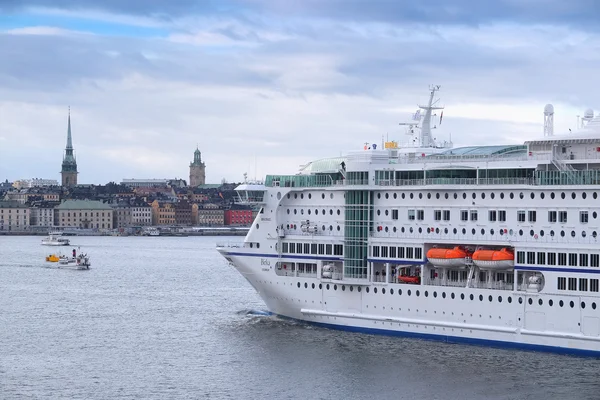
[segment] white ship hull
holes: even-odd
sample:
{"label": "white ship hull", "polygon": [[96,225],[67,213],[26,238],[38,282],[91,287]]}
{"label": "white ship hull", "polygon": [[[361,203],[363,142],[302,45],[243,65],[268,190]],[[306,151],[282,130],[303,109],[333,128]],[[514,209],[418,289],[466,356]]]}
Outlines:
{"label": "white ship hull", "polygon": [[[270,312],[282,316],[336,329],[368,333],[413,337],[450,342],[547,351],[562,353],[600,356],[599,322],[592,304],[598,299],[579,296],[545,296],[538,293],[531,293],[455,287],[440,287],[390,283],[373,283],[369,285],[353,285],[346,282],[300,277],[276,276],[273,269],[278,257],[252,254],[243,255],[238,248],[217,248],[258,292]],[[561,299],[567,307],[553,309],[553,313],[540,314],[539,300],[546,304],[551,298],[557,304]],[[583,326],[579,326],[580,316],[574,316],[568,304],[573,300],[577,308],[581,302],[588,302],[588,307],[582,310]],[[552,326],[570,326],[570,330],[554,331],[546,328]],[[531,297],[533,305],[528,304]],[[508,303],[509,296],[513,302]]]}

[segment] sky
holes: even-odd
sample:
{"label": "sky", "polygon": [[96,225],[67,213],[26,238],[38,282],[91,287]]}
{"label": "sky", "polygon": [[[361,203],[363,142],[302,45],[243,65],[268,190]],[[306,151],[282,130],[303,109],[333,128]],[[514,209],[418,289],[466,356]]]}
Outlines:
{"label": "sky", "polygon": [[240,182],[244,176],[261,179],[267,174],[292,174],[309,161],[361,150],[365,142],[380,143],[383,137],[403,143],[410,139],[398,123],[409,121],[418,104],[427,101],[429,84],[441,85],[440,98],[445,107],[443,122],[433,133],[438,140],[452,139],[455,146],[520,143],[543,135],[543,105],[554,104],[556,135],[576,129],[577,117],[589,108],[600,109],[600,39],[600,3],[596,0],[502,0],[479,2],[468,0],[429,0],[425,2],[398,0],[17,0],[0,0],[0,179],[58,178],[66,140],[68,107],[71,107],[73,142],[77,158],[80,183],[100,184],[125,178],[189,178],[189,166],[197,145],[206,164],[207,183]]}

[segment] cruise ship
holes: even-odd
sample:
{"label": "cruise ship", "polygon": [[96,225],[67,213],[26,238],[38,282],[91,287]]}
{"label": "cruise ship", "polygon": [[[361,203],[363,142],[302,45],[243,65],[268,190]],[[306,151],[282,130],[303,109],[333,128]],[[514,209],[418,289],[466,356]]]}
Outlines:
{"label": "cruise ship", "polygon": [[523,144],[456,147],[451,142],[437,143],[431,132],[442,122],[443,110],[437,97],[440,86],[431,86],[427,104],[420,106],[412,121],[403,125],[416,137],[415,146],[400,146],[396,141],[365,145],[365,149],[341,157],[314,161],[306,165],[295,175],[268,175],[263,183],[245,183],[236,188],[239,203],[254,205],[260,210],[242,244],[217,244],[217,249],[253,286],[273,314],[335,329],[464,343],[596,356],[600,355],[600,247],[598,243],[600,200],[600,117],[587,110],[579,128],[566,135],[553,135],[553,106],[544,108],[544,135]]}

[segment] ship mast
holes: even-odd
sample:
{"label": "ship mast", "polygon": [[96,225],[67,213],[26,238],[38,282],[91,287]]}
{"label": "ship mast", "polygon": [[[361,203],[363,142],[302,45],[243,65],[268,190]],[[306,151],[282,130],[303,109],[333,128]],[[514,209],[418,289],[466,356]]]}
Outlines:
{"label": "ship mast", "polygon": [[[440,89],[440,85],[430,85],[430,96],[429,101],[427,105],[418,105],[419,109],[424,110],[425,112],[422,125],[420,132],[419,139],[421,147],[433,147],[435,144],[432,138],[431,127],[432,110],[443,110],[445,107],[435,105],[439,103],[439,98],[434,100],[435,94]],[[434,125],[433,129],[437,128]]]}

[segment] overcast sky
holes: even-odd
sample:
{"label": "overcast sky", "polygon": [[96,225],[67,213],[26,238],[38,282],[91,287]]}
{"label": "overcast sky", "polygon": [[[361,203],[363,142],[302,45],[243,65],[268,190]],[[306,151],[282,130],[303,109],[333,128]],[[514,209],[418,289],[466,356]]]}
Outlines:
{"label": "overcast sky", "polygon": [[576,127],[576,116],[588,108],[600,108],[600,22],[600,3],[596,0],[497,0],[493,2],[465,0],[301,0],[0,0],[0,179],[58,178],[67,133],[67,108],[71,106],[73,140],[81,183],[102,183],[129,178],[188,178],[189,165],[197,144],[207,165],[207,182],[241,181],[244,172],[262,179],[266,173],[294,173],[308,161],[362,149],[363,142],[380,142],[383,134],[404,143],[407,138],[398,123],[409,120],[418,103],[426,101],[429,84],[442,84],[440,95],[445,108],[443,124],[433,133],[439,140],[451,136],[455,145],[519,143],[542,135],[544,104],[554,103],[556,134]]}

